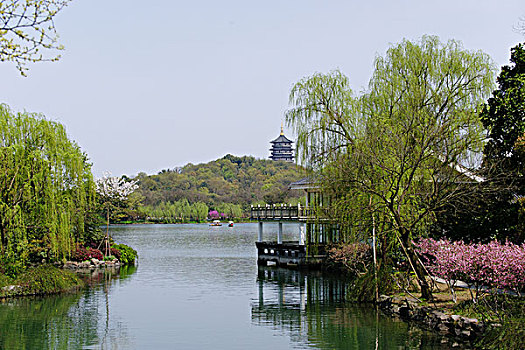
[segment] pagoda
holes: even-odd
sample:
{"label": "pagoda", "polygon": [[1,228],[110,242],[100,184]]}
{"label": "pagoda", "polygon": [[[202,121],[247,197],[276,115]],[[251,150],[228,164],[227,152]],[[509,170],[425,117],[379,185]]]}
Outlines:
{"label": "pagoda", "polygon": [[281,160],[289,162],[293,162],[294,160],[292,144],[293,142],[284,136],[283,130],[283,126],[281,124],[281,132],[278,138],[270,142],[272,146],[270,150],[271,154],[269,158],[276,161]]}

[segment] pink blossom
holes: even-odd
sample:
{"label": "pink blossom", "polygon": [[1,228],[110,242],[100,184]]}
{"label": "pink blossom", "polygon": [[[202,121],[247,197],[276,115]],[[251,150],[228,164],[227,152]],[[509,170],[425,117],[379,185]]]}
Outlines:
{"label": "pink blossom", "polygon": [[502,243],[495,241],[485,244],[466,244],[461,241],[452,242],[448,240],[422,239],[415,244],[430,273],[446,280],[460,280],[477,287],[482,286],[504,289],[508,289],[520,292],[525,289],[525,244],[519,245],[508,242]]}

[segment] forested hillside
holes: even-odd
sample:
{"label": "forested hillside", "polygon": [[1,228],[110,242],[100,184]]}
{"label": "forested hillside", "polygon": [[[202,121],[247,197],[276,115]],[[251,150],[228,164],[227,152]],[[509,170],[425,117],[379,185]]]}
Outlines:
{"label": "forested hillside", "polygon": [[[239,209],[247,210],[250,204],[275,203],[298,203],[302,193],[288,189],[290,183],[299,180],[305,176],[303,169],[292,163],[277,161],[256,159],[250,156],[237,157],[229,154],[222,158],[208,163],[195,165],[190,163],[181,168],[163,170],[157,175],[138,174],[139,186],[138,192],[142,197],[143,208],[151,208],[145,212],[151,212],[153,208],[165,208],[170,203],[184,206],[188,204],[197,208],[196,203],[205,204],[210,210],[214,209],[220,211],[230,207],[230,212],[237,210],[237,217]],[[195,215],[199,217],[202,215],[195,213],[200,210],[194,209]],[[204,212],[201,207],[200,212]]]}

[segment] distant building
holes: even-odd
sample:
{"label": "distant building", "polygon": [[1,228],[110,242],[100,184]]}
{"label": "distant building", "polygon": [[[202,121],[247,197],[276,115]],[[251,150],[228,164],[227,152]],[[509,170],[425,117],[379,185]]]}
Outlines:
{"label": "distant building", "polygon": [[270,142],[272,146],[270,150],[271,154],[269,158],[273,160],[283,160],[289,162],[293,162],[294,160],[292,144],[293,142],[284,136],[282,125],[281,128],[281,132],[278,138]]}

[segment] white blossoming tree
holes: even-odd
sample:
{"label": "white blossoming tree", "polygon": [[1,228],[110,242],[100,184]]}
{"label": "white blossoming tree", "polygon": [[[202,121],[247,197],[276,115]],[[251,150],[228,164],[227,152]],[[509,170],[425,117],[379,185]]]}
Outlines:
{"label": "white blossoming tree", "polygon": [[105,256],[110,255],[109,238],[109,226],[110,210],[115,208],[116,204],[123,201],[126,201],[131,194],[138,188],[137,180],[126,181],[125,179],[111,176],[110,172],[106,172],[102,178],[96,180],[96,190],[103,204],[103,208],[106,212],[107,216],[107,223],[105,239]]}

